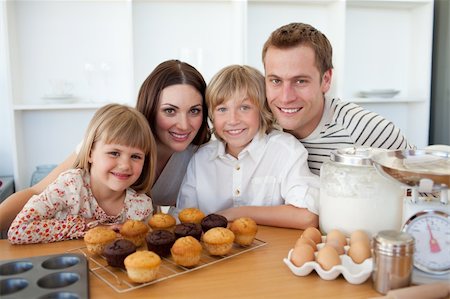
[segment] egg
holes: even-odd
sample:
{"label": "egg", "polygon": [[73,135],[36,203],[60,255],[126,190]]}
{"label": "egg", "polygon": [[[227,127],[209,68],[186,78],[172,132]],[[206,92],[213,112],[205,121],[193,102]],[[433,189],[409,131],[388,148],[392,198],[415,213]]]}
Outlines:
{"label": "egg", "polygon": [[347,241],[345,235],[339,230],[336,229],[329,231],[326,237],[326,242],[332,241],[336,241],[340,246],[345,246],[347,245]]}
{"label": "egg", "polygon": [[344,246],[343,246],[336,240],[327,240],[326,245],[332,246],[336,250],[339,255],[345,254],[345,250]]}
{"label": "egg", "polygon": [[353,232],[352,232],[350,236],[350,245],[358,241],[363,241],[367,243],[368,244],[370,244],[370,242],[368,234],[362,230],[357,230]]}
{"label": "egg", "polygon": [[314,251],[312,247],[310,245],[306,244],[300,244],[294,248],[291,254],[291,261],[295,266],[299,267],[303,266],[306,262],[313,261],[314,261]]}
{"label": "egg", "polygon": [[366,259],[371,257],[371,252],[370,245],[364,241],[357,241],[353,243],[352,243],[348,251],[348,255],[355,263],[360,264],[366,260]]}
{"label": "egg", "polygon": [[341,260],[338,253],[337,252],[333,247],[329,245],[325,245],[325,246],[321,248],[318,252],[316,259],[317,262],[322,268],[323,269],[327,271],[331,269],[333,267],[341,264]]}
{"label": "egg", "polygon": [[303,237],[303,236],[299,238],[298,238],[295,244],[294,248],[300,245],[301,244],[305,244],[309,245],[314,249],[312,250],[317,251],[317,246],[315,242],[308,237]]}
{"label": "egg", "polygon": [[322,235],[320,231],[317,228],[313,227],[309,227],[305,229],[301,236],[302,237],[307,237],[314,241],[317,244],[322,242]]}

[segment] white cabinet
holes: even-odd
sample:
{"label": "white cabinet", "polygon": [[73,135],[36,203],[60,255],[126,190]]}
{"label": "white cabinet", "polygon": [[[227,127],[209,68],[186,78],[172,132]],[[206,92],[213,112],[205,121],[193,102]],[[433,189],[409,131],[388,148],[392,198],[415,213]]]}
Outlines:
{"label": "white cabinet", "polygon": [[[8,93],[7,99],[11,106],[15,181],[18,190],[29,185],[31,174],[38,164],[60,163],[81,139],[88,122],[95,110],[106,102],[121,102],[134,105],[140,84],[157,64],[164,60],[176,58],[189,62],[198,68],[208,81],[220,68],[233,63],[253,65],[262,71],[261,52],[263,44],[273,29],[290,22],[303,22],[311,24],[326,34],[332,43],[335,69],[330,95],[356,102],[387,117],[401,127],[411,142],[420,147],[427,145],[429,116],[432,40],[433,0],[366,0],[254,1],[250,0],[208,1],[185,0],[135,1],[126,0],[106,1],[80,1],[7,1],[0,4],[6,18],[2,39],[6,40],[8,54],[4,62],[10,72],[7,78]],[[393,98],[359,98],[359,91],[390,88],[401,92]]]}
{"label": "white cabinet", "polygon": [[[411,142],[420,148],[428,145],[431,80],[432,52],[433,1],[348,1],[347,5],[345,30],[346,34],[343,81],[342,95],[386,117],[400,127]],[[400,91],[399,95],[389,99],[367,99],[355,98],[360,90],[391,89]]]}
{"label": "white cabinet", "polygon": [[13,165],[16,189],[22,189],[30,184],[31,175],[37,165],[59,163],[73,151],[82,138],[85,128],[96,109],[105,102],[127,102],[133,104],[134,84],[131,33],[131,18],[130,3],[125,1],[90,2],[86,1],[8,1],[1,4],[6,19],[3,23],[7,28],[2,38],[6,40],[8,55],[4,63],[10,71],[7,80],[10,91],[7,95],[12,111],[13,149]]}

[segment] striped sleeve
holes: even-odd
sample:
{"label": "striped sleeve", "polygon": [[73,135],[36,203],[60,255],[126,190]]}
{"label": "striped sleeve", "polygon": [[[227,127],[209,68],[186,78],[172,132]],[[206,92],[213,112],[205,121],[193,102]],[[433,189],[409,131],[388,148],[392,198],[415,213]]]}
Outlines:
{"label": "striped sleeve", "polygon": [[356,146],[366,146],[375,148],[396,149],[406,149],[413,148],[395,125],[381,116],[373,112],[369,111],[358,105],[352,103],[342,102],[338,99],[332,99],[326,109],[331,112],[332,116],[327,124],[325,124],[317,136],[300,140],[308,151],[308,164],[312,172],[316,174],[320,174],[320,169],[323,163],[329,161],[331,151],[341,148]]}
{"label": "striped sleeve", "polygon": [[361,107],[354,104],[345,103],[342,108],[343,111],[337,115],[335,122],[343,127],[355,145],[360,146],[366,146],[375,148],[394,149],[394,150],[412,148],[412,147],[397,127],[391,122],[376,113],[366,110]]}

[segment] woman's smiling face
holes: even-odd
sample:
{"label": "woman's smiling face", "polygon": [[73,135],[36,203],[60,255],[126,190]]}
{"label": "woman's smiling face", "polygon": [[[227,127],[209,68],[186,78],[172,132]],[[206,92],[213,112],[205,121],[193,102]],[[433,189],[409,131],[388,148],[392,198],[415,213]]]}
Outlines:
{"label": "woman's smiling face", "polygon": [[202,117],[204,112],[202,109],[202,96],[195,88],[190,85],[184,84],[178,84],[169,86],[163,89],[160,96],[157,115],[156,116],[156,126],[155,131],[158,145],[163,146],[175,152],[180,152],[186,149],[196,136],[202,124]]}

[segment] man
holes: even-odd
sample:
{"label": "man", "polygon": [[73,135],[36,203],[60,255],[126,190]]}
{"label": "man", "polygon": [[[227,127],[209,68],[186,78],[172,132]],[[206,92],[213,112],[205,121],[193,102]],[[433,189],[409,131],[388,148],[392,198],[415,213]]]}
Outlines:
{"label": "man", "polygon": [[309,152],[308,163],[311,170],[314,174],[319,174],[322,163],[329,160],[331,151],[339,148],[357,146],[367,146],[376,148],[395,149],[404,149],[412,147],[394,124],[375,113],[366,110],[356,104],[343,102],[339,99],[329,99],[324,96],[330,88],[332,77],[332,47],[325,35],[310,25],[301,23],[291,23],[275,30],[270,36],[264,45],[262,55],[265,72],[267,101],[277,121],[285,131],[289,132],[298,138]]}

